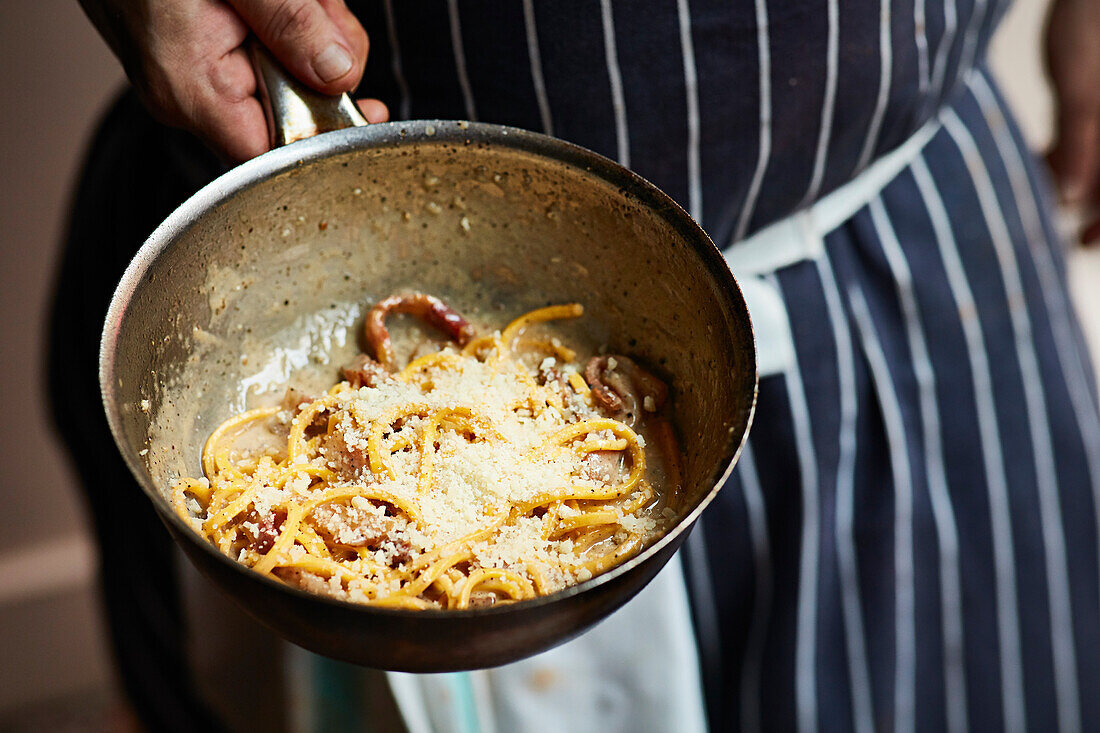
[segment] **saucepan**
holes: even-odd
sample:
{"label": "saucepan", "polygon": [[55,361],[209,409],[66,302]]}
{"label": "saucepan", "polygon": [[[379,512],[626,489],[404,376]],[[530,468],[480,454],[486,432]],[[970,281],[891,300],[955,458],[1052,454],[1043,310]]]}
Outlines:
{"label": "saucepan", "polygon": [[[101,343],[100,382],[106,411],[118,448],[169,531],[199,570],[250,614],[293,643],[330,657],[392,671],[437,672],[499,665],[536,653],[579,634],[633,597],[672,556],[731,471],[751,423],[757,384],[754,338],[745,302],[721,255],[702,229],[671,199],[646,180],[598,154],[551,137],[505,126],[459,121],[409,121],[366,126],[349,100],[322,98],[302,89],[264,58],[257,60],[275,142],[288,143],[231,170],[188,199],[150,235],[125,272],[108,310]],[[365,306],[396,291],[413,289],[436,294],[461,310],[499,322],[548,303],[582,302],[586,335],[616,353],[630,354],[670,380],[683,459],[684,498],[676,525],[653,545],[605,573],[547,597],[465,611],[397,610],[347,602],[299,590],[237,564],[199,536],[176,515],[165,495],[175,476],[201,476],[200,453],[205,439],[221,421],[288,384],[327,386],[336,381],[338,366],[360,348],[356,342]]]}

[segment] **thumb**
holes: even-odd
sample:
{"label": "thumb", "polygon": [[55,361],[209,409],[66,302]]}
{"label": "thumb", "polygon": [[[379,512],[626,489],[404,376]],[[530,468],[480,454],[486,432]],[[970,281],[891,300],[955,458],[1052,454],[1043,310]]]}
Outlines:
{"label": "thumb", "polygon": [[323,93],[334,94],[352,90],[358,83],[364,68],[368,47],[367,35],[357,23],[336,22],[319,0],[229,0],[233,7],[260,40],[291,73],[303,82]]}

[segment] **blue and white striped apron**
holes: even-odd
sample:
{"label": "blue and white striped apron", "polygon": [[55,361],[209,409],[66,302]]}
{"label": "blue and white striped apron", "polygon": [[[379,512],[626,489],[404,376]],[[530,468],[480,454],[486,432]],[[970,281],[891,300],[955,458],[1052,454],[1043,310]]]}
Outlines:
{"label": "blue and white striped apron", "polygon": [[819,231],[825,246],[762,274],[788,316],[794,357],[762,381],[756,423],[736,476],[702,520],[684,555],[708,719],[714,730],[773,728],[860,730],[1079,729],[1100,718],[1100,605],[1097,531],[1100,428],[1090,367],[1067,299],[1061,248],[1050,221],[1047,190],[981,60],[1003,4],[981,0],[840,0],[452,2],[362,4],[361,13],[374,45],[364,86],[403,117],[470,117],[540,130],[580,143],[630,166],[678,199],[737,263],[740,242],[846,184],[928,124],[929,139],[851,215]]}

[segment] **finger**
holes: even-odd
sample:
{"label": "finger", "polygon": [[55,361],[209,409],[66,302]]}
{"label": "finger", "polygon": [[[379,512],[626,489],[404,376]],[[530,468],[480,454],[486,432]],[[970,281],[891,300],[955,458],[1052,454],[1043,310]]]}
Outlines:
{"label": "finger", "polygon": [[323,93],[334,94],[352,90],[358,83],[365,60],[365,52],[357,53],[352,41],[345,37],[339,26],[317,0],[229,0],[233,6],[261,41],[291,73],[305,83]]}
{"label": "finger", "polygon": [[269,150],[268,128],[261,105],[254,96],[256,89],[255,76],[246,53],[242,48],[236,48],[210,67],[205,84],[201,86],[191,104],[190,113],[194,121],[195,131],[207,144],[224,157],[234,162],[245,161]]}
{"label": "finger", "polygon": [[388,108],[384,103],[377,99],[359,99],[357,104],[362,112],[369,122],[376,123],[387,122],[389,119],[389,113]]}
{"label": "finger", "polygon": [[250,99],[219,109],[215,114],[199,119],[196,132],[205,144],[229,162],[236,163],[244,162],[270,150],[269,135],[262,108],[257,100]]}
{"label": "finger", "polygon": [[1062,198],[1067,204],[1079,204],[1089,197],[1097,181],[1098,166],[1100,166],[1100,109],[1092,105],[1066,102],[1059,111],[1056,142],[1048,157],[1048,161],[1057,180]]}
{"label": "finger", "polygon": [[319,0],[322,6],[341,32],[348,43],[358,64],[356,71],[357,79],[361,79],[363,71],[369,50],[369,37],[356,16],[349,10],[343,0]]}
{"label": "finger", "polygon": [[165,124],[186,129],[200,138],[223,159],[237,162],[259,155],[268,149],[266,125],[260,105],[254,98],[257,83],[250,61],[241,45],[249,33],[249,28],[232,8],[220,2],[205,2],[191,13],[158,15],[159,23],[149,30],[149,43],[139,63],[128,70],[139,94],[154,117]]}

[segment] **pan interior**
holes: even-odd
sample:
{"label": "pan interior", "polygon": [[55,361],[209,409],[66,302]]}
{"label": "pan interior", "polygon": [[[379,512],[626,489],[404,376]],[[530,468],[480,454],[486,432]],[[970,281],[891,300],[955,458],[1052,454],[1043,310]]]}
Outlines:
{"label": "pan interior", "polygon": [[233,192],[162,242],[121,313],[114,350],[113,391],[126,454],[141,467],[146,488],[161,498],[176,475],[201,475],[199,456],[205,439],[220,422],[249,406],[278,402],[288,382],[309,390],[325,390],[338,379],[338,367],[362,348],[359,332],[365,307],[394,292],[413,289],[439,295],[480,326],[498,327],[521,313],[547,304],[576,301],[586,306],[585,318],[565,326],[566,338],[634,357],[670,382],[684,459],[685,513],[697,504],[726,468],[748,425],[755,377],[751,333],[740,297],[714,269],[715,258],[699,257],[710,242],[669,201],[636,179],[611,183],[604,171],[586,169],[525,148],[440,134],[374,147],[356,147],[279,171]]}

